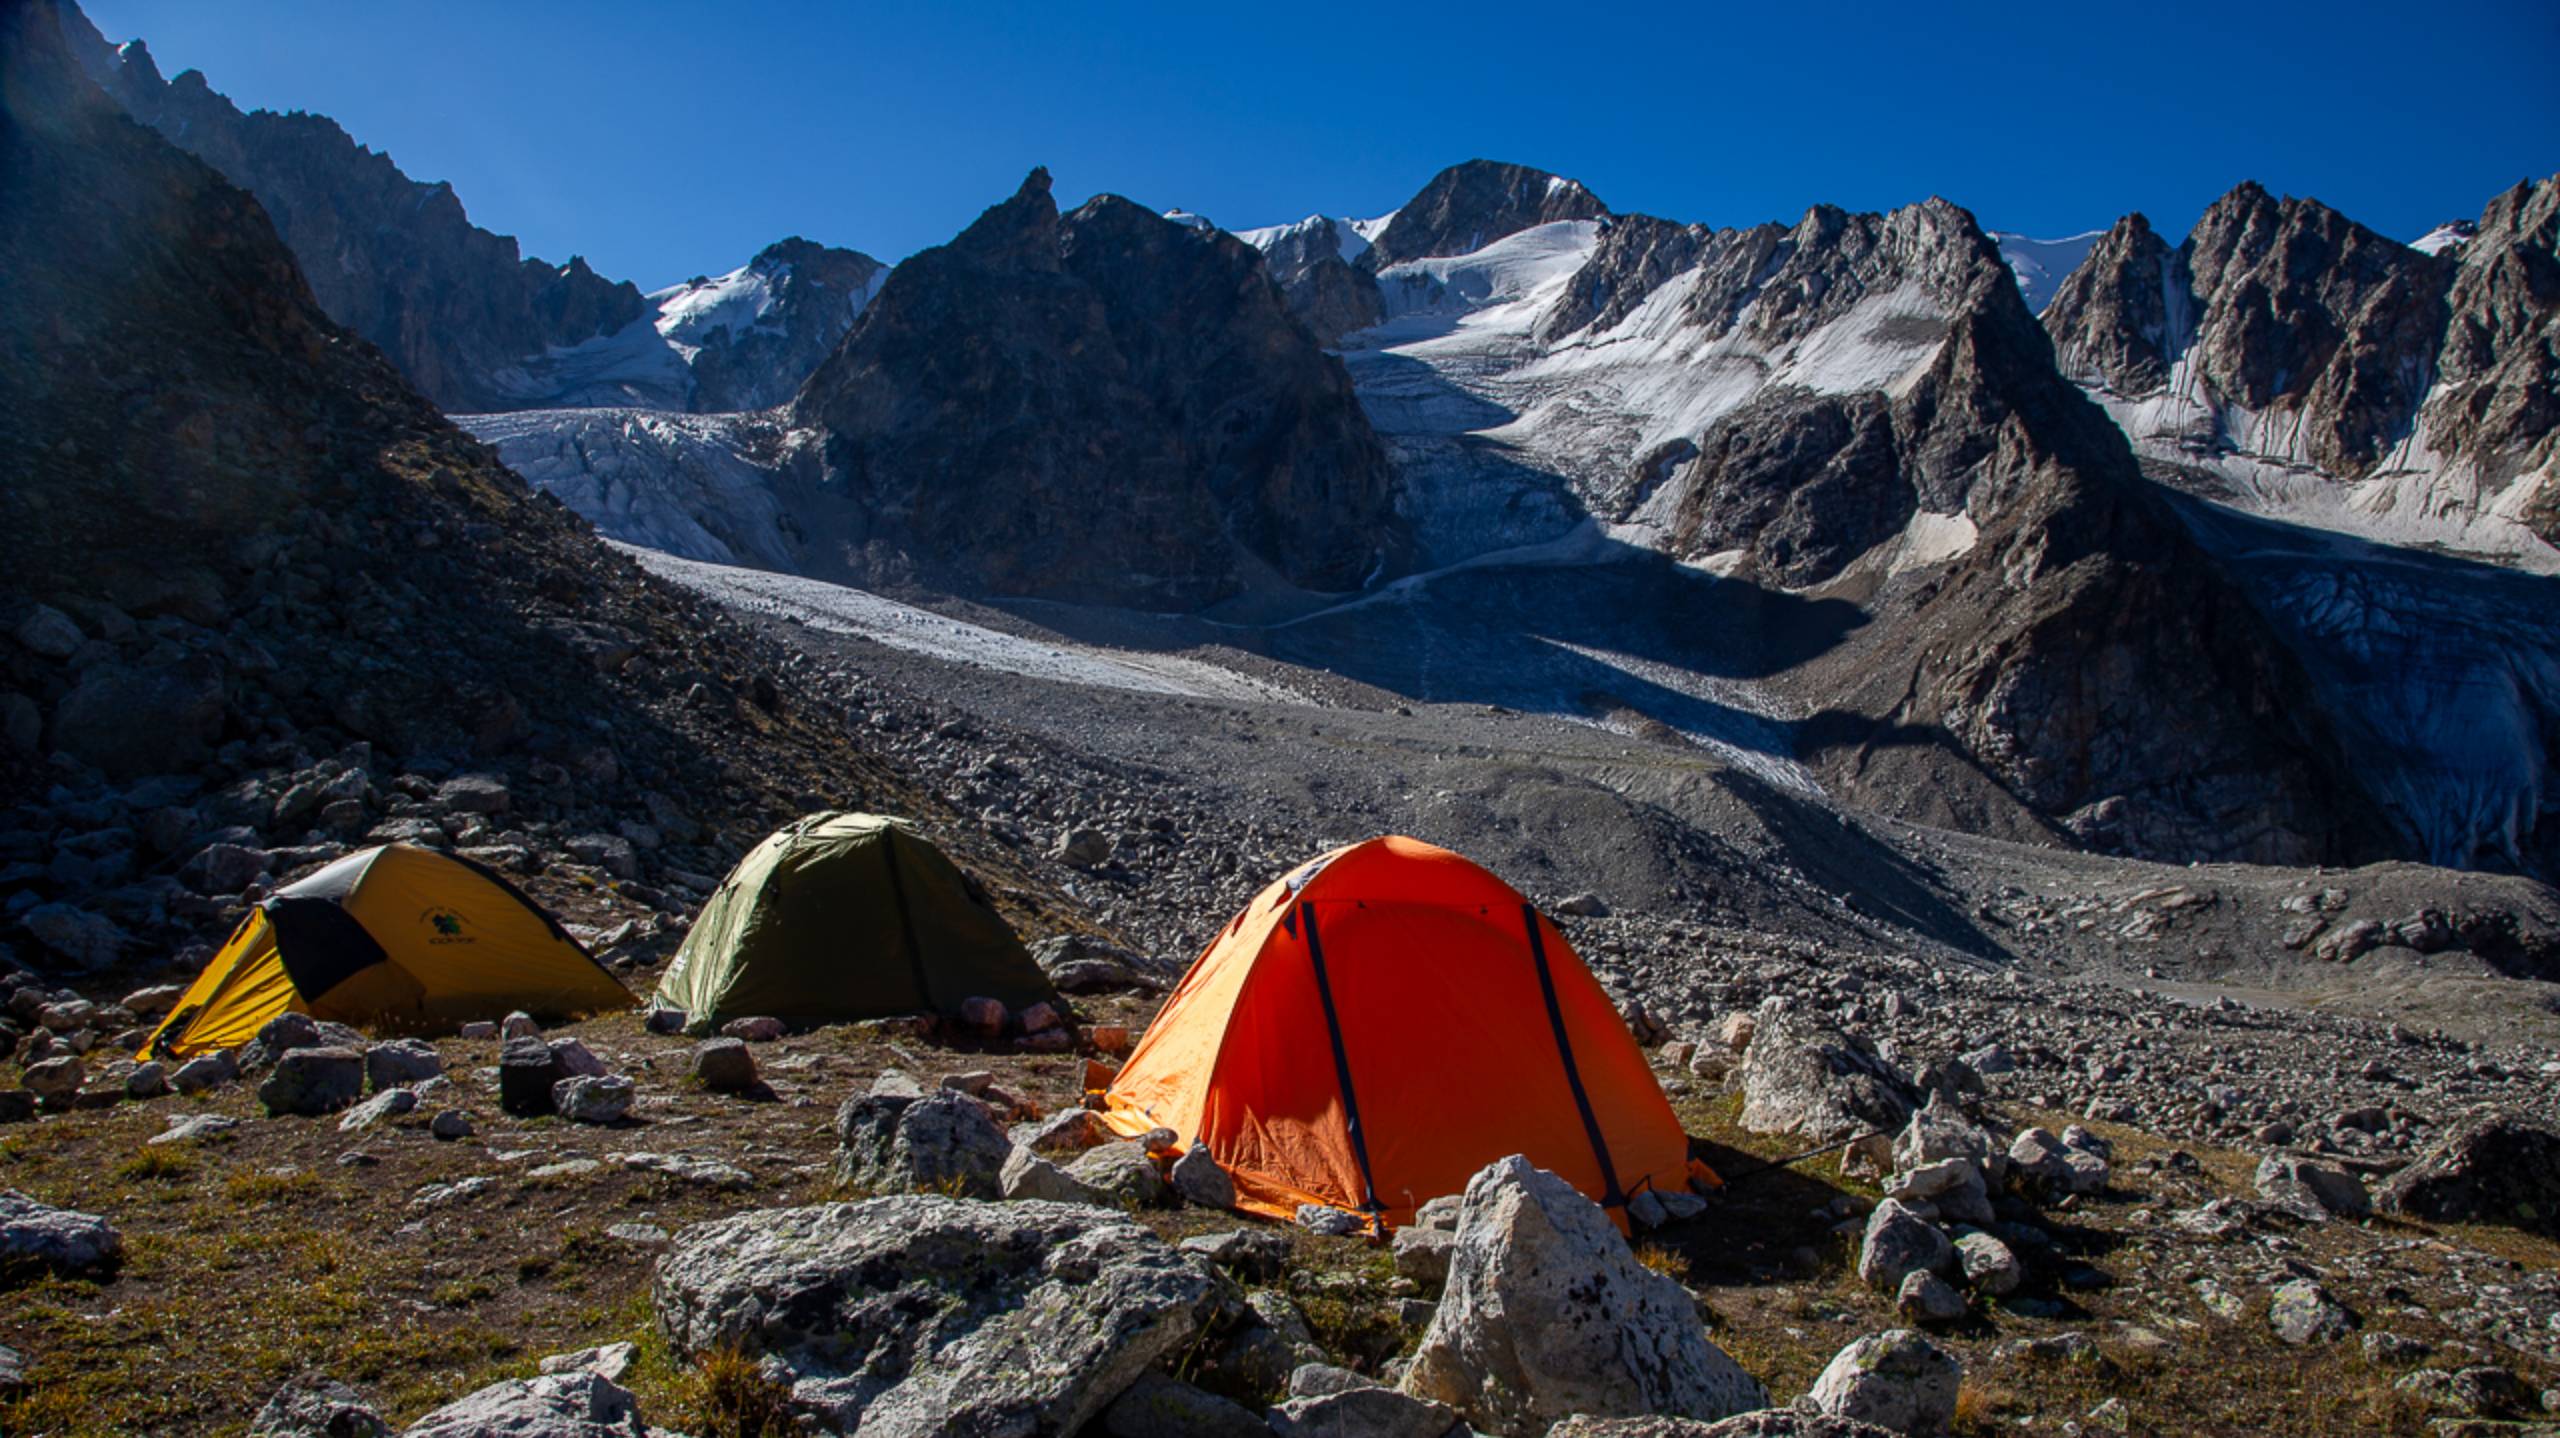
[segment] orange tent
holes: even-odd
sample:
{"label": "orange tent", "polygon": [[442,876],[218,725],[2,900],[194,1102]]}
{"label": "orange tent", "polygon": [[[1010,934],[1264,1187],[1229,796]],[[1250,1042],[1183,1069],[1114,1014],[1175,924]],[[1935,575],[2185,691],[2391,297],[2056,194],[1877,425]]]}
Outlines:
{"label": "orange tent", "polygon": [[1283,1218],[1307,1202],[1367,1213],[1388,1226],[1407,1224],[1423,1201],[1458,1192],[1483,1165],[1519,1152],[1614,1210],[1643,1188],[1684,1188],[1693,1175],[1685,1135],[1622,1017],[1556,926],[1501,880],[1459,854],[1393,835],[1333,850],[1269,887],[1236,916],[1191,968],[1105,1094],[1105,1122],[1127,1136],[1167,1127],[1184,1146],[1200,1140],[1233,1177],[1241,1208]]}

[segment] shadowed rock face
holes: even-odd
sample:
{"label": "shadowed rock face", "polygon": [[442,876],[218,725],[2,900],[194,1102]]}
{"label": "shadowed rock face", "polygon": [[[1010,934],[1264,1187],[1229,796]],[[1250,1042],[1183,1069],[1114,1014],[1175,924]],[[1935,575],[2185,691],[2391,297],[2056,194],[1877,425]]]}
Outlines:
{"label": "shadowed rock face", "polygon": [[1323,216],[1285,230],[1264,249],[1265,264],[1274,283],[1281,288],[1291,312],[1324,344],[1334,344],[1346,333],[1377,324],[1384,318],[1384,305],[1372,274],[1344,258],[1344,221]]}
{"label": "shadowed rock face", "polygon": [[240,111],[191,69],[166,82],[140,41],[111,50],[74,10],[61,10],[78,61],[130,114],[255,196],[304,270],[314,296],[330,318],[381,348],[423,394],[448,411],[505,407],[508,398],[489,377],[524,357],[617,330],[640,317],[646,305],[636,286],[605,280],[575,256],[563,267],[520,256],[515,240],[472,226],[450,186],[412,181],[385,155],[361,146],[326,116]]}
{"label": "shadowed rock face", "polygon": [[888,267],[866,254],[793,237],[766,247],[746,267],[771,284],[772,306],[750,324],[724,326],[702,337],[690,363],[694,387],[689,408],[703,413],[764,409],[788,401],[841,341]]}
{"label": "shadowed rock face", "polygon": [[1372,273],[1402,261],[1470,253],[1503,237],[1539,225],[1560,221],[1601,219],[1609,215],[1606,206],[1580,183],[1525,166],[1473,159],[1438,173],[1379,233],[1358,263]]}
{"label": "shadowed rock face", "polygon": [[1020,191],[950,242],[900,265],[843,344],[792,404],[793,420],[821,432],[828,485],[856,501],[845,564],[856,573],[913,572],[974,591],[1188,610],[1230,595],[1259,575],[1322,591],[1350,590],[1404,560],[1391,474],[1343,371],[1292,317],[1251,249],[1227,234],[1177,225],[1117,197],[1100,197],[1062,219],[1050,198],[1047,172],[1036,170]]}
{"label": "shadowed rock face", "polygon": [[[2462,248],[2448,300],[2448,323],[2436,363],[2437,389],[2425,417],[2438,446],[2474,461],[2493,482],[2552,465],[2560,443],[2560,175],[2514,187],[2489,204],[2474,235]],[[2546,481],[2524,508],[2525,521],[2545,542],[2560,546],[2560,484]]]}
{"label": "shadowed rock face", "polygon": [[2120,219],[2092,249],[2085,261],[2065,278],[2045,310],[2044,321],[2065,372],[2095,377],[2122,394],[2151,393],[2168,382],[2176,348],[2169,317],[2170,287],[2178,262],[2176,252],[2156,234],[2145,217],[2136,213]]}

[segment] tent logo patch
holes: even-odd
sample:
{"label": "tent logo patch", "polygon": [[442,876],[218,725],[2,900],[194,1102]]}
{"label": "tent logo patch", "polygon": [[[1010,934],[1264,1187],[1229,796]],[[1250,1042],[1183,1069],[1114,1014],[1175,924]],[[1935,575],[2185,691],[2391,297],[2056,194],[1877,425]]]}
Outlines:
{"label": "tent logo patch", "polygon": [[422,913],[421,920],[430,929],[430,937],[425,941],[431,945],[466,944],[477,941],[465,932],[463,919],[457,912],[444,908],[431,908]]}

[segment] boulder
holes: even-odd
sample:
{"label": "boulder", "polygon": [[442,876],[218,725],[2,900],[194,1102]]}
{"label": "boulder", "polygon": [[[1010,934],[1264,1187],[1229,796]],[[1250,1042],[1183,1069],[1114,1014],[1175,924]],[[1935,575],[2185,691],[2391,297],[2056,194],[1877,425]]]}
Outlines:
{"label": "boulder", "polygon": [[595,1124],[611,1124],[621,1122],[629,1115],[635,1096],[635,1086],[629,1078],[618,1075],[580,1075],[559,1080],[554,1086],[551,1101],[555,1113],[576,1122]]}
{"label": "boulder", "polygon": [[1446,1280],[1456,1243],[1455,1231],[1421,1227],[1416,1224],[1397,1231],[1392,1244],[1394,1263],[1398,1275],[1412,1280],[1427,1289],[1440,1287]]}
{"label": "boulder", "polygon": [[68,1106],[87,1078],[85,1067],[79,1058],[68,1054],[28,1064],[21,1073],[21,1085],[49,1107]]}
{"label": "boulder", "polygon": [[2370,1216],[2373,1206],[2361,1182],[2346,1171],[2290,1155],[2274,1154],[2264,1158],[2255,1173],[2254,1183],[2258,1195],[2285,1211],[2310,1222],[2324,1222],[2331,1218],[2362,1219]]}
{"label": "boulder", "polygon": [[2356,1325],[2355,1317],[2314,1280],[2299,1277],[2277,1287],[2270,1300],[2269,1323],[2279,1340],[2298,1346],[2341,1341]]}
{"label": "boulder", "polygon": [[1442,1403],[1378,1386],[1354,1386],[1330,1393],[1290,1397],[1269,1410],[1269,1431],[1280,1438],[1449,1438],[1453,1434],[1466,1434],[1468,1427],[1455,1410]]}
{"label": "boulder", "polygon": [[1819,1376],[1807,1397],[1818,1412],[1875,1425],[1895,1433],[1921,1438],[1943,1432],[1954,1417],[1962,1377],[1959,1362],[1912,1330],[1899,1329],[1862,1337],[1841,1350]]}
{"label": "boulder", "polygon": [[1066,1166],[1066,1172],[1081,1183],[1110,1197],[1112,1201],[1143,1207],[1162,1203],[1170,1190],[1143,1142],[1131,1140],[1100,1145],[1080,1156]]}
{"label": "boulder", "polygon": [[220,668],[201,655],[175,664],[141,668],[106,662],[87,669],[56,708],[52,728],[53,745],[118,780],[190,770],[204,761],[221,732],[227,710]]}
{"label": "boulder", "polygon": [[402,1438],[649,1438],[632,1394],[596,1372],[583,1371],[498,1382],[427,1414],[403,1432]]}
{"label": "boulder", "polygon": [[703,1040],[693,1051],[691,1065],[692,1075],[705,1090],[722,1093],[740,1093],[752,1090],[758,1082],[757,1064],[745,1040],[739,1037],[723,1036]]}
{"label": "boulder", "polygon": [[980,1101],[962,1094],[947,1091],[924,1097],[878,1092],[855,1097],[839,1108],[836,1123],[839,1144],[836,1162],[837,1180],[882,1192],[926,1192],[994,1198],[1001,1194],[1001,1174],[1013,1148]]}
{"label": "boulder", "polygon": [[112,920],[65,902],[37,904],[20,915],[20,922],[42,947],[73,971],[88,971],[111,966],[132,941],[130,936]]}
{"label": "boulder", "polygon": [[1211,1155],[1206,1146],[1195,1142],[1187,1152],[1172,1165],[1169,1177],[1172,1189],[1186,1202],[1196,1206],[1217,1209],[1229,1209],[1235,1205],[1235,1192],[1232,1180]]}
{"label": "boulder", "polygon": [[626,1341],[609,1343],[565,1353],[547,1356],[540,1361],[539,1371],[546,1374],[592,1372],[617,1383],[637,1361],[637,1345]]}
{"label": "boulder", "polygon": [[693,1226],[677,1234],[658,1268],[652,1297],[659,1326],[680,1359],[726,1348],[773,1358],[790,1383],[792,1408],[821,1430],[890,1438],[957,1433],[1067,1434],[1085,1426],[1150,1368],[1180,1351],[1236,1301],[1232,1286],[1203,1260],[1182,1254],[1122,1213],[1088,1207],[1034,1202],[995,1204],[931,1195],[900,1195],[861,1202],[748,1213]]}
{"label": "boulder", "polygon": [[548,1040],[555,1072],[555,1080],[573,1077],[603,1077],[609,1070],[603,1061],[579,1039],[571,1036]]}
{"label": "boulder", "polygon": [[1096,868],[1108,862],[1112,853],[1112,844],[1107,836],[1089,828],[1071,828],[1060,833],[1049,852],[1050,858],[1082,870]]}
{"label": "boulder", "polygon": [[341,1132],[360,1132],[412,1111],[418,1106],[418,1097],[414,1090],[396,1087],[382,1090],[346,1112],[338,1122]]}
{"label": "boulder", "polygon": [[780,1019],[769,1016],[752,1016],[735,1019],[721,1026],[720,1035],[746,1042],[771,1042],[780,1040],[788,1033],[787,1028]]}
{"label": "boulder", "polygon": [[1055,1162],[1021,1146],[1012,1149],[999,1175],[999,1187],[1002,1197],[1008,1200],[1036,1200],[1109,1206],[1117,1202],[1113,1197],[1084,1183]]}
{"label": "boulder", "polygon": [[1606,1417],[1658,1413],[1713,1419],[1768,1404],[1765,1389],[1707,1340],[1694,1301],[1677,1282],[1640,1265],[1601,1209],[1562,1179],[1514,1155],[1477,1172],[1467,1185],[1444,1293],[1400,1387],[1407,1393],[1447,1404],[1477,1427],[1499,1432],[1540,1429],[1575,1412]]}
{"label": "boulder", "polygon": [[1880,1292],[1898,1292],[1908,1275],[1915,1272],[1946,1273],[1955,1268],[1955,1252],[1945,1234],[1900,1200],[1888,1198],[1878,1204],[1866,1223],[1858,1259],[1858,1272],[1862,1281]]}
{"label": "boulder", "polygon": [[323,1040],[318,1023],[308,1015],[296,1012],[286,1012],[268,1021],[238,1053],[238,1066],[245,1071],[255,1071],[272,1065],[284,1053],[297,1049],[323,1046]]}
{"label": "boulder", "polygon": [[499,1101],[503,1111],[520,1116],[537,1116],[551,1112],[553,1090],[563,1075],[558,1068],[553,1048],[537,1036],[521,1035],[505,1039],[501,1049],[499,1067]]}
{"label": "boulder", "polygon": [[1968,1309],[1963,1296],[1936,1274],[1923,1269],[1907,1274],[1898,1289],[1896,1300],[1897,1312],[1908,1320],[1932,1324],[1952,1323],[1964,1317]]}
{"label": "boulder", "polygon": [[1180,1250],[1200,1256],[1248,1281],[1266,1281],[1278,1278],[1285,1271],[1289,1255],[1289,1242],[1283,1234],[1267,1228],[1241,1228],[1220,1233],[1199,1235],[1180,1240]]}
{"label": "boulder", "polygon": [[313,1374],[286,1381],[263,1405],[250,1423],[249,1438],[390,1438],[393,1430],[353,1389],[325,1376]]}
{"label": "boulder", "polygon": [[1101,1430],[1109,1438],[1230,1438],[1269,1438],[1271,1429],[1252,1412],[1231,1401],[1156,1372],[1144,1373],[1102,1412]]}
{"label": "boulder", "polygon": [[352,1105],[363,1095],[364,1056],[354,1048],[296,1048],[281,1055],[258,1089],[258,1098],[269,1114],[315,1116],[336,1112]]}
{"label": "boulder", "polygon": [[1013,1142],[1045,1157],[1072,1157],[1113,1139],[1113,1133],[1093,1111],[1081,1108],[1067,1108],[1036,1122],[1016,1125],[1009,1133]]}
{"label": "boulder", "polygon": [[171,1076],[171,1084],[181,1094],[192,1095],[236,1081],[239,1076],[238,1067],[227,1050],[198,1056],[178,1066]]}
{"label": "boulder", "polygon": [[1755,1010],[1752,1036],[1738,1073],[1745,1099],[1740,1124],[1755,1133],[1793,1133],[1816,1145],[1837,1142],[1868,1131],[1899,1132],[1919,1104],[1920,1094],[1864,1041],[1782,998],[1771,998]]}
{"label": "boulder", "polygon": [[365,1051],[365,1073],[368,1086],[376,1092],[413,1086],[441,1076],[443,1072],[443,1062],[437,1050],[430,1044],[418,1039],[398,1039],[370,1045]]}
{"label": "boulder", "polygon": [[194,1141],[237,1128],[242,1120],[212,1113],[171,1114],[166,1130],[145,1140],[146,1145],[155,1146]]}
{"label": "boulder", "polygon": [[2092,1147],[2072,1145],[2042,1127],[2031,1127],[2017,1134],[2007,1154],[2014,1171],[2033,1186],[2055,1195],[2100,1192],[2106,1187],[2111,1174],[2106,1158]]}
{"label": "boulder", "polygon": [[1929,1162],[1895,1176],[1886,1184],[1886,1196],[1907,1203],[1930,1202],[1948,1222],[1985,1226],[1995,1220],[1982,1172],[1974,1158],[1950,1157]]}
{"label": "boulder", "polygon": [[2008,1246],[1992,1234],[1976,1232],[1964,1235],[1955,1240],[1955,1250],[1965,1283],[1976,1292],[1993,1297],[2003,1297],[2015,1292],[2025,1282],[2024,1266]]}
{"label": "boulder", "polygon": [[121,1235],[101,1216],[43,1205],[15,1190],[0,1190],[0,1274],[19,1274],[40,1270],[68,1276],[112,1269],[121,1258]]}
{"label": "boulder", "polygon": [[2454,1129],[2419,1159],[2384,1182],[2374,1199],[2385,1212],[2436,1222],[2482,1222],[2506,1224],[2560,1238],[2560,1134],[2511,1117],[2472,1120]]}
{"label": "boulder", "polygon": [[1914,1112],[1909,1123],[1894,1142],[1893,1158],[1896,1168],[1907,1172],[1944,1159],[1964,1158],[1982,1162],[2001,1152],[1992,1139],[1941,1092],[1933,1092],[1924,1106]]}

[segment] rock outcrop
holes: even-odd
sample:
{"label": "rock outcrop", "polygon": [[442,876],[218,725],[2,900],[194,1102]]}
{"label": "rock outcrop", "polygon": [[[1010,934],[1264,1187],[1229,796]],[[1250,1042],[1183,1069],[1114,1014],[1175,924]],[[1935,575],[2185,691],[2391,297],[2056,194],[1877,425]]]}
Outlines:
{"label": "rock outcrop", "polygon": [[1343,371],[1294,319],[1249,247],[1227,234],[1177,224],[1119,198],[1103,195],[1062,218],[1051,199],[1046,171],[1035,171],[1013,198],[989,210],[955,240],[905,260],[791,408],[795,423],[818,434],[828,492],[844,494],[821,566],[876,581],[910,575],[969,591],[1189,610],[1271,581],[1319,591],[1354,590],[1404,561],[1391,472]]}
{"label": "rock outcrop", "polygon": [[1504,237],[1541,224],[1570,220],[1599,220],[1610,214],[1606,206],[1581,183],[1523,165],[1478,159],[1451,166],[1437,174],[1380,229],[1357,263],[1372,274],[1393,264],[1417,259],[1468,254]]}
{"label": "rock outcrop", "polygon": [[682,1356],[730,1348],[777,1360],[789,1374],[793,1406],[823,1428],[887,1436],[956,1432],[1074,1433],[1153,1365],[1176,1351],[1236,1300],[1226,1280],[1118,1212],[1038,1202],[984,1203],[931,1196],[903,1196],[850,1204],[757,1212],[697,1225],[678,1234],[658,1270],[653,1302],[668,1343]]}

